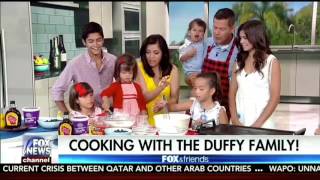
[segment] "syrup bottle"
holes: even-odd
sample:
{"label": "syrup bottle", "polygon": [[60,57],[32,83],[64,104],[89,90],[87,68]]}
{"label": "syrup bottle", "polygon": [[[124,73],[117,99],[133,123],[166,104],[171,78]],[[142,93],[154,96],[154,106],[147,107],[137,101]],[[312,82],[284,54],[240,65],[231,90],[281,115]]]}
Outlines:
{"label": "syrup bottle", "polygon": [[10,101],[10,105],[9,109],[6,113],[5,116],[5,128],[11,129],[14,128],[19,128],[21,126],[22,118],[21,120],[21,115],[20,111],[16,108],[15,101]]}
{"label": "syrup bottle", "polygon": [[69,118],[68,112],[64,112],[63,119],[63,120],[60,124],[58,130],[58,134],[61,135],[72,135],[73,133],[73,124],[71,120]]}

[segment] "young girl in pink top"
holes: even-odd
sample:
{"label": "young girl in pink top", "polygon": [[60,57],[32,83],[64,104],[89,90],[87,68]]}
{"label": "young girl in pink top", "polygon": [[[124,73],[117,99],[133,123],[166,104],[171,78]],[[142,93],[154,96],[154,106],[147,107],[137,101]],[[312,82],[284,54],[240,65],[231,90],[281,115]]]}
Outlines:
{"label": "young girl in pink top", "polygon": [[115,72],[114,76],[117,82],[112,83],[108,88],[102,91],[101,96],[103,101],[102,106],[105,111],[110,111],[110,104],[109,97],[113,97],[113,106],[115,112],[121,111],[130,115],[131,116],[135,116],[141,114],[146,114],[146,106],[145,99],[142,93],[141,87],[136,83],[132,81],[136,78],[137,70],[137,64],[133,56],[126,54],[120,56],[117,60],[115,67]]}

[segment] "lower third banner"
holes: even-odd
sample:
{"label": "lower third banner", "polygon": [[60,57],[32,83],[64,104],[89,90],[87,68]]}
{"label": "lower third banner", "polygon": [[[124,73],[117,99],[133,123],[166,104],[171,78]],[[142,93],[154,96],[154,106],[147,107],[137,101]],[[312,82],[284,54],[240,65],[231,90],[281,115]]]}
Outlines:
{"label": "lower third banner", "polygon": [[320,173],[320,164],[252,164],[204,164],[200,165],[182,164],[150,164],[146,165],[138,164],[81,164],[77,165],[73,164],[51,164],[43,165],[45,164],[37,165],[15,164],[1,164],[1,173],[45,173],[49,172],[62,173],[126,173]]}

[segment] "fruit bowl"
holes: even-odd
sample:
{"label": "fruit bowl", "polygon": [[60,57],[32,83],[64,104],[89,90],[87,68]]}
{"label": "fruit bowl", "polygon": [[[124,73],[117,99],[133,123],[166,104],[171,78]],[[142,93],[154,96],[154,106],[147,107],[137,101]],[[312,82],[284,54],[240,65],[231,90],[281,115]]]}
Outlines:
{"label": "fruit bowl", "polygon": [[40,117],[38,121],[39,125],[44,128],[49,129],[59,128],[58,127],[59,125],[62,121],[62,119],[58,119],[50,117]]}
{"label": "fruit bowl", "polygon": [[35,66],[35,71],[39,72],[48,71],[49,69],[49,64],[37,65],[36,63],[35,65],[34,68]]}

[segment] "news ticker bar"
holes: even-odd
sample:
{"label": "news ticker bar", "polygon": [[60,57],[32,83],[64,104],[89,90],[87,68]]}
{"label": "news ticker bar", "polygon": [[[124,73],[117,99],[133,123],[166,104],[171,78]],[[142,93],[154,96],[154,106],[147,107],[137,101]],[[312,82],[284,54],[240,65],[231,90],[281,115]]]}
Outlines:
{"label": "news ticker bar", "polygon": [[64,164],[162,164],[200,164],[268,164],[272,163],[277,164],[281,163],[296,164],[320,164],[320,155],[169,155],[171,154],[163,155],[84,155],[59,155],[59,163]]}
{"label": "news ticker bar", "polygon": [[110,164],[106,165],[100,164],[83,164],[79,165],[71,164],[41,164],[43,165],[36,164],[32,165],[22,164],[1,164],[1,174],[6,173],[74,173],[320,173],[320,164],[209,164],[196,165],[184,164],[174,164],[176,165],[168,164],[150,164],[146,165],[128,164]]}

